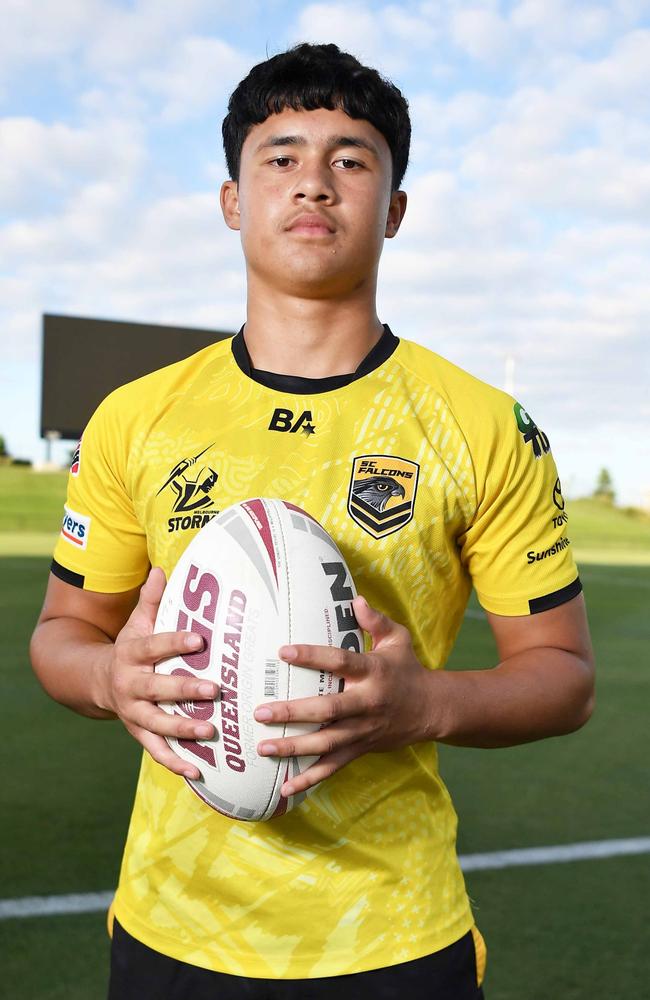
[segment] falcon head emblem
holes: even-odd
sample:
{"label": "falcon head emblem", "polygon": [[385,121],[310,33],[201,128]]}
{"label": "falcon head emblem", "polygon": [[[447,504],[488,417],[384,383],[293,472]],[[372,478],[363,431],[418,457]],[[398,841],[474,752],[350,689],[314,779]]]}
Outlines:
{"label": "falcon head emblem", "polygon": [[388,476],[376,475],[353,481],[352,492],[355,497],[363,500],[376,510],[383,511],[391,497],[405,497],[404,487],[398,482]]}

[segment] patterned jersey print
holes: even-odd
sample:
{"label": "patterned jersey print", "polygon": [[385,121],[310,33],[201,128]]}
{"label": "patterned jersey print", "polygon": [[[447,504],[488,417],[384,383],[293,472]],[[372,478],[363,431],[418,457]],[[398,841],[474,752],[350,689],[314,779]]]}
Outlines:
{"label": "patterned jersey print", "polygon": [[[70,479],[64,526],[54,557],[76,583],[96,592],[121,592],[141,585],[151,564],[169,572],[200,527],[227,505],[260,495],[287,500],[310,512],[335,538],[363,595],[376,607],[409,628],[417,654],[428,669],[442,669],[457,634],[472,585],[485,609],[501,615],[526,615],[564,601],[580,589],[566,529],[564,503],[548,440],[518,403],[419,346],[402,340],[387,362],[341,389],[298,396],[262,386],[240,371],[227,340],[114,392],[99,408],[83,434],[83,462]],[[451,944],[471,927],[473,920],[455,853],[456,815],[438,772],[435,743],[420,743],[395,752],[364,755],[324,782],[293,812],[265,823],[238,823],[208,809],[179,779],[144,755],[115,904],[116,917],[131,934],[158,951],[202,967],[251,977],[296,978],[346,974],[411,960]]]}

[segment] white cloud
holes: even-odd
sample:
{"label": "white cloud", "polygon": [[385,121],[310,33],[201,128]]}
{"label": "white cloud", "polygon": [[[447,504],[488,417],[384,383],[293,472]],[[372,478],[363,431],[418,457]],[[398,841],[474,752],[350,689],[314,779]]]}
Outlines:
{"label": "white cloud", "polygon": [[431,58],[431,50],[438,37],[438,28],[430,17],[404,10],[404,6],[394,5],[380,6],[351,3],[312,3],[302,9],[292,33],[293,41],[333,42],[381,71],[394,74],[402,72],[409,67],[416,52],[422,57]]}
{"label": "white cloud", "polygon": [[127,6],[112,0],[59,0],[55,3],[44,3],[39,0],[4,0],[2,29],[0,36],[0,65],[6,73],[40,62],[46,62],[75,53],[78,61],[102,76],[157,62],[175,42],[209,14],[218,15],[227,5],[216,0],[184,0],[183,4],[156,0],[137,0]]}
{"label": "white cloud", "polygon": [[0,34],[0,64],[4,75],[37,61],[46,61],[73,51],[92,35],[106,15],[108,6],[105,0],[57,0],[56,4],[42,3],[37,0],[4,0],[2,11],[2,30]]}
{"label": "white cloud", "polygon": [[534,45],[544,48],[558,47],[575,49],[590,45],[607,37],[616,18],[616,12],[612,4],[594,4],[570,2],[570,0],[523,0],[514,9],[511,16],[511,24],[521,32],[527,34]]}
{"label": "white cloud", "polygon": [[111,182],[123,185],[134,176],[144,160],[143,138],[130,125],[116,122],[88,129],[71,127],[61,123],[47,125],[33,118],[0,118],[0,209],[31,215],[54,196],[62,199],[72,198],[78,189],[86,183],[99,184]]}
{"label": "white cloud", "polygon": [[502,18],[496,11],[480,7],[460,8],[453,13],[451,20],[451,35],[454,41],[466,54],[478,60],[492,63],[507,56],[514,41],[512,31],[506,19]]}
{"label": "white cloud", "polygon": [[223,101],[251,67],[252,59],[217,38],[188,37],[180,40],[171,52],[167,64],[162,68],[143,72],[140,79],[148,91],[161,97],[163,101],[162,120],[173,121],[202,115],[214,102]]}

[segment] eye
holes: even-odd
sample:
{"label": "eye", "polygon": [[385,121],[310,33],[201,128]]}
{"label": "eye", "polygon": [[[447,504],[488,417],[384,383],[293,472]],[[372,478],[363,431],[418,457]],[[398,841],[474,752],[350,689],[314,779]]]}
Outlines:
{"label": "eye", "polygon": [[362,167],[362,164],[355,160],[350,158],[340,158],[335,161],[335,165],[340,166],[345,170],[351,170]]}
{"label": "eye", "polygon": [[278,156],[271,160],[270,162],[280,168],[290,165],[292,161],[289,157],[285,156]]}

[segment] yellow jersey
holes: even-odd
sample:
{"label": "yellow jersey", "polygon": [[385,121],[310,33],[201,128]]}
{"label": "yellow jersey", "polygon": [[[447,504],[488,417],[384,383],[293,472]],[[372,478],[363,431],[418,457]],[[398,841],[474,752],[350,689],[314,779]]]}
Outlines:
{"label": "yellow jersey", "polygon": [[[54,553],[53,573],[91,591],[115,593],[141,585],[151,564],[170,572],[189,541],[210,518],[230,504],[259,495],[285,499],[309,511],[335,537],[360,591],[372,605],[409,628],[419,660],[429,669],[442,669],[457,634],[472,585],[484,609],[502,615],[527,615],[559,605],[581,591],[566,531],[567,515],[547,437],[517,402],[420,346],[394,337],[388,328],[354,375],[315,380],[251,371],[243,333],[116,390],[101,404],[85,431],[71,474],[61,534]],[[178,778],[144,754],[115,903],[115,915],[129,933],[157,951],[204,968],[246,977],[303,978],[354,973],[416,959],[453,943],[471,928],[473,919],[455,852],[457,816],[438,773],[435,743],[419,743],[393,752],[363,755],[324,782],[293,812],[264,823],[235,822],[211,810]]]}

